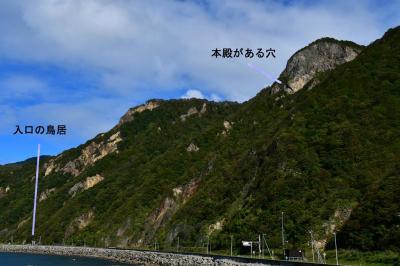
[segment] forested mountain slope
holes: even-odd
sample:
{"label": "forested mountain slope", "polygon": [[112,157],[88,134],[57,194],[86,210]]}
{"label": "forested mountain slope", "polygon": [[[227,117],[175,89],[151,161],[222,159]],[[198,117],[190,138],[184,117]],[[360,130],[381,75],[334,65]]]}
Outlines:
{"label": "forested mountain slope", "polygon": [[[241,240],[257,239],[258,234],[266,234],[271,246],[280,247],[281,212],[284,212],[286,238],[288,247],[305,247],[309,239],[309,230],[313,231],[320,248],[329,247],[335,230],[342,247],[368,250],[400,248],[400,175],[400,28],[394,28],[366,48],[350,42],[341,42],[328,38],[317,40],[294,55],[281,75],[284,85],[275,84],[262,90],[256,97],[242,104],[227,102],[210,102],[203,100],[152,100],[141,106],[129,110],[116,127],[78,147],[64,152],[56,157],[44,158],[39,186],[40,201],[38,205],[37,232],[43,243],[62,242],[103,246],[143,247],[157,242],[166,247],[176,244],[179,236],[180,246],[202,246],[207,238],[211,238],[215,249],[229,249],[231,234],[238,248]],[[30,241],[31,216],[35,161],[28,160],[22,163],[0,166],[0,241]]]}

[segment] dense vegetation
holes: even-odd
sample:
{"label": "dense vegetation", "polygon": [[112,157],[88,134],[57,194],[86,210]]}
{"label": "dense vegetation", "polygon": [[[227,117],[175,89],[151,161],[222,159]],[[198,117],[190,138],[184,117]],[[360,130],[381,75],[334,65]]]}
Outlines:
{"label": "dense vegetation", "polygon": [[[256,97],[242,104],[224,102],[218,103],[195,99],[185,100],[159,101],[160,107],[133,115],[135,119],[91,140],[100,143],[119,130],[123,140],[118,146],[119,153],[113,153],[98,161],[77,176],[55,172],[40,180],[40,189],[56,188],[56,192],[38,205],[38,231],[44,243],[67,243],[95,245],[150,246],[156,241],[166,248],[176,246],[178,238],[182,247],[203,247],[207,241],[211,241],[213,249],[228,250],[232,234],[237,253],[243,240],[256,240],[259,234],[265,234],[270,246],[278,249],[281,244],[280,231],[282,211],[284,215],[287,246],[308,248],[309,230],[313,230],[316,240],[327,242],[327,248],[331,250],[333,232],[338,230],[338,242],[341,248],[369,251],[390,249],[397,252],[400,247],[400,107],[400,28],[388,30],[383,38],[366,47],[356,59],[318,76],[319,84],[311,89],[306,88],[295,94],[280,93],[271,95],[269,88],[262,90]],[[0,240],[29,241],[33,185],[34,161],[29,161],[0,167],[0,187],[11,186],[10,193],[0,199]],[[97,174],[104,176],[104,181],[72,198],[68,192],[74,184]],[[90,211],[94,212],[94,218],[86,227],[66,233],[77,217]],[[77,157],[88,143],[62,153],[63,164]],[[199,111],[206,101],[207,111],[203,114],[190,116],[184,121],[179,117],[195,106]],[[183,191],[192,184],[189,196],[173,194],[177,188]],[[187,147],[192,143],[199,147],[198,151],[188,152]],[[162,221],[155,219],[165,210]],[[229,123],[231,129],[224,127],[224,121]],[[23,220],[30,221],[18,225]]]}

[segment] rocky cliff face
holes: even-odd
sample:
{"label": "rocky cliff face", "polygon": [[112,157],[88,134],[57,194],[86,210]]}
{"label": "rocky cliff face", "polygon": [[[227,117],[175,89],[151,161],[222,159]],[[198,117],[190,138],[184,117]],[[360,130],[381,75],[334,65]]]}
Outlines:
{"label": "rocky cliff face", "polygon": [[128,112],[123,115],[120,120],[118,124],[118,126],[131,121],[134,119],[134,114],[136,113],[140,113],[147,110],[151,110],[150,111],[158,107],[159,107],[159,103],[156,101],[149,101],[145,104],[134,108],[129,109]]}
{"label": "rocky cliff face", "polygon": [[69,190],[69,194],[73,197],[78,193],[80,192],[88,189],[91,188],[96,185],[100,182],[104,180],[104,177],[98,174],[94,175],[96,176],[87,177],[84,181],[77,183]]}
{"label": "rocky cliff face", "polygon": [[[274,93],[284,90],[290,93],[294,93],[300,90],[317,75],[315,74],[333,69],[337,66],[355,59],[362,50],[362,46],[349,42],[338,41],[330,38],[324,38],[316,41],[295,53],[288,61],[285,69],[281,74],[279,78],[284,84],[273,83],[271,92]],[[314,86],[319,82],[314,80],[310,87]]]}
{"label": "rocky cliff face", "polygon": [[56,189],[54,188],[50,188],[52,189],[47,189],[40,194],[39,198],[39,202],[41,202],[47,199],[50,195],[56,191]]}
{"label": "rocky cliff face", "polygon": [[83,149],[79,157],[73,160],[68,162],[63,166],[57,162],[61,159],[61,155],[56,157],[55,159],[51,159],[45,167],[46,168],[45,177],[53,172],[57,172],[61,171],[64,173],[68,173],[74,176],[78,176],[79,174],[89,166],[94,164],[97,161],[112,153],[118,153],[118,148],[117,144],[123,140],[120,136],[120,131],[112,135],[105,141],[98,143],[92,142]]}
{"label": "rocky cliff face", "polygon": [[4,197],[6,196],[10,189],[10,188],[8,185],[6,188],[0,187],[0,198]]}

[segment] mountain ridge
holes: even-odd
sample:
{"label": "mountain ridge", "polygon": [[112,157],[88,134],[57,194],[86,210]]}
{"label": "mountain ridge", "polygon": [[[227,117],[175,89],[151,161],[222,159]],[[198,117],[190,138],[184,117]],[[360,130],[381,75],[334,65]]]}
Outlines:
{"label": "mountain ridge", "polygon": [[[377,234],[374,225],[381,223],[369,216],[364,226],[368,232],[352,233],[363,216],[365,206],[377,207],[369,191],[376,191],[376,187],[382,187],[390,196],[379,196],[393,211],[398,207],[396,189],[384,182],[386,177],[394,183],[398,175],[393,160],[399,153],[398,136],[399,71],[399,28],[388,31],[383,38],[364,48],[350,61],[332,65],[324,71],[316,73],[294,94],[282,89],[271,93],[275,85],[262,90],[253,98],[242,104],[231,102],[219,103],[196,99],[160,101],[150,100],[144,104],[129,109],[116,127],[77,147],[45,160],[46,166],[41,170],[40,193],[45,193],[38,207],[38,232],[45,243],[62,241],[105,246],[141,247],[158,242],[166,247],[175,245],[179,236],[181,246],[200,247],[207,237],[212,238],[216,249],[227,249],[231,233],[235,236],[235,247],[240,246],[240,241],[267,232],[270,243],[277,248],[280,244],[280,214],[285,211],[285,229],[289,247],[306,247],[310,228],[314,231],[320,249],[331,247],[333,231],[339,231],[338,238],[343,247],[367,250],[380,249],[373,242],[382,239],[380,248],[398,249],[400,245],[393,236],[397,236],[394,218],[387,218],[385,233]],[[6,195],[0,198],[0,239],[7,240],[12,236],[19,241],[28,241],[33,188],[26,176],[34,176],[34,162],[29,161],[21,166],[0,167],[0,187],[11,186]],[[314,78],[319,81],[310,88]]]}

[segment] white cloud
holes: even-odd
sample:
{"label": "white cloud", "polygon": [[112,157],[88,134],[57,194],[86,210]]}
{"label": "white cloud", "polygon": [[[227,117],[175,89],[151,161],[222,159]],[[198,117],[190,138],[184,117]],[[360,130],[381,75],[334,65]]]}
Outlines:
{"label": "white cloud", "polygon": [[11,131],[14,130],[14,129],[17,124],[17,120],[16,115],[12,108],[10,106],[6,105],[0,105],[0,122],[1,120],[0,129],[0,134],[10,134]]}
{"label": "white cloud", "polygon": [[[200,85],[226,99],[243,101],[253,96],[270,81],[247,71],[244,60],[228,60],[211,58],[211,49],[226,47],[275,48],[277,52],[277,59],[255,61],[265,69],[277,76],[283,69],[287,60],[293,52],[317,38],[325,36],[347,39],[366,44],[379,37],[384,30],[380,23],[380,17],[365,1],[349,4],[345,1],[324,2],[308,6],[301,3],[288,6],[276,1],[229,1],[207,2],[208,8],[201,4],[189,1],[114,1],[90,0],[85,1],[41,0],[35,2],[23,1],[13,1],[2,4],[6,12],[21,15],[0,17],[0,32],[4,37],[0,40],[1,56],[27,61],[34,60],[47,63],[54,63],[66,68],[97,73],[104,88],[116,94],[125,95],[133,90],[139,90],[150,87],[157,91],[173,90],[182,86]],[[14,26],[15,31],[10,33],[9,24]]]}
{"label": "white cloud", "polygon": [[[65,104],[61,103],[46,103],[22,107],[12,110],[8,110],[10,117],[14,117],[14,121],[18,121],[18,124],[23,125],[57,125],[61,124],[67,126],[69,132],[67,138],[82,138],[86,140],[93,137],[99,133],[104,132],[109,130],[118,123],[118,120],[129,107],[123,104],[122,105],[111,99],[103,99],[95,98],[82,102]],[[1,127],[4,133],[5,128]],[[10,131],[9,127],[7,130]]]}
{"label": "white cloud", "polygon": [[49,89],[46,83],[42,82],[41,80],[31,76],[21,75],[12,75],[10,76],[0,77],[0,101],[7,101],[26,100],[33,99],[37,97],[40,97],[48,93],[49,93]]}
{"label": "white cloud", "polygon": [[188,90],[187,90],[185,94],[180,97],[183,98],[188,99],[193,98],[203,99],[205,98],[201,91],[192,89]]}
{"label": "white cloud", "polygon": [[221,97],[214,93],[212,93],[208,96],[203,94],[203,92],[193,89],[189,89],[191,90],[187,90],[185,94],[181,96],[181,98],[186,99],[194,98],[201,99],[206,99],[217,102],[222,100]]}
{"label": "white cloud", "polygon": [[[328,36],[367,44],[382,35],[388,26],[400,25],[400,17],[392,10],[400,10],[400,1],[394,1],[385,8],[378,4],[379,8],[372,6],[370,1],[320,1],[316,4],[311,1],[295,1],[290,5],[284,5],[282,1],[223,0],[219,1],[160,1],[88,0],[82,1],[50,0],[25,1],[21,0],[3,0],[0,4],[0,60],[15,62],[32,66],[36,64],[59,68],[68,72],[93,77],[93,87],[72,86],[64,89],[63,84],[48,84],[32,73],[11,75],[0,79],[0,92],[1,104],[8,99],[37,99],[34,103],[22,106],[9,104],[2,107],[1,121],[6,116],[8,123],[28,121],[66,123],[83,141],[99,132],[109,129],[129,107],[151,98],[164,96],[180,98],[181,88],[197,88],[186,92],[185,97],[243,101],[253,97],[260,89],[272,82],[248,68],[247,63],[252,62],[275,77],[283,70],[288,59],[294,52],[318,38]],[[276,48],[276,59],[216,59],[211,57],[211,49],[224,48]]]}
{"label": "white cloud", "polygon": [[210,100],[215,101],[217,102],[222,100],[217,94],[213,93],[212,93],[210,97]]}

